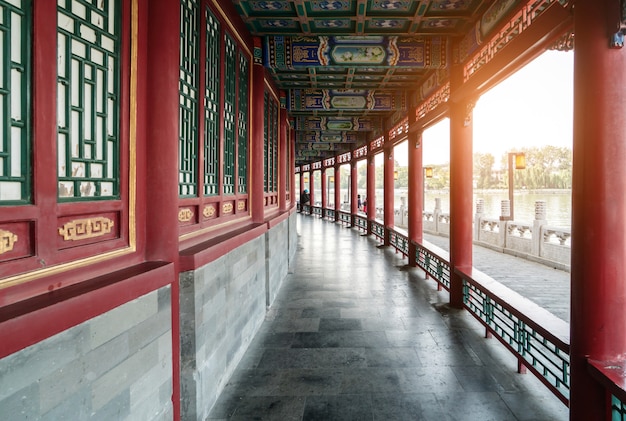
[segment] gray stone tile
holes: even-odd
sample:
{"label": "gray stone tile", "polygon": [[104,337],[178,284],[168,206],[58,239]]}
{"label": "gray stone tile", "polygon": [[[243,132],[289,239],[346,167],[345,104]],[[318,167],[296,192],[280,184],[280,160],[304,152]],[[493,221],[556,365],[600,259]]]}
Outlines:
{"label": "gray stone tile", "polygon": [[496,392],[459,392],[448,394],[438,394],[437,399],[440,404],[445,410],[448,417],[454,420],[476,420],[487,421],[516,420],[515,416],[506,404]]}
{"label": "gray stone tile", "polygon": [[365,368],[345,369],[341,386],[341,394],[347,394],[387,393],[403,393],[401,375],[397,369],[393,368],[385,368],[374,367],[370,368]]}
{"label": "gray stone tile", "polygon": [[446,411],[439,403],[436,398],[435,394],[424,391],[421,393],[398,393],[372,394],[372,409],[374,421],[396,421],[417,420],[431,420],[442,421],[451,419],[446,415]]}
{"label": "gray stone tile", "polygon": [[337,318],[321,318],[319,324],[319,331],[358,331],[362,330],[361,326],[361,322],[359,319]]}
{"label": "gray stone tile", "polygon": [[343,377],[343,372],[339,369],[294,369],[290,370],[283,370],[281,381],[276,394],[283,396],[302,396],[325,395],[335,395],[339,392]]}
{"label": "gray stone tile", "polygon": [[341,308],[304,308],[301,317],[306,318],[337,318],[341,317]]}
{"label": "gray stone tile", "polygon": [[372,367],[412,367],[421,366],[421,363],[414,348],[389,347],[391,348],[373,348],[365,349],[365,355],[367,362],[367,366]]}
{"label": "gray stone tile", "polygon": [[336,349],[322,348],[320,349],[269,349],[265,351],[263,356],[258,365],[259,368],[270,369],[311,368],[331,368],[366,367],[365,349],[357,348],[340,348]]}
{"label": "gray stone tile", "polygon": [[235,421],[263,420],[280,421],[301,420],[305,401],[305,397],[291,396],[269,396],[267,397],[252,397],[242,400],[235,410],[235,412],[229,419]]}
{"label": "gray stone tile", "polygon": [[363,395],[320,396],[307,397],[302,421],[327,421],[332,420],[353,421],[372,420],[372,405],[371,398],[369,394]]}
{"label": "gray stone tile", "polygon": [[387,340],[383,332],[373,331],[374,332],[352,331],[332,331],[330,332],[302,332],[296,333],[292,346],[294,348],[362,348],[383,347],[387,346]]}

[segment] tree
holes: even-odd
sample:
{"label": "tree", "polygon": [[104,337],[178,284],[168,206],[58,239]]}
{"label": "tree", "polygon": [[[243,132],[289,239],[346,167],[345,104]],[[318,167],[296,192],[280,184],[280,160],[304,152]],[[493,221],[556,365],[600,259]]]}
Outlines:
{"label": "tree", "polygon": [[[526,170],[514,170],[515,185],[531,189],[571,189],[572,172],[572,149],[547,145],[540,148],[535,147],[531,148],[524,148],[520,151],[526,155]],[[503,168],[508,170],[508,153],[502,156],[501,160]],[[506,188],[506,180],[504,185]]]}
{"label": "tree", "polygon": [[473,157],[474,161],[473,165],[474,169],[474,177],[476,181],[476,187],[480,189],[488,189],[496,186],[496,181],[493,175],[493,166],[495,162],[494,156],[490,153],[475,153]]}

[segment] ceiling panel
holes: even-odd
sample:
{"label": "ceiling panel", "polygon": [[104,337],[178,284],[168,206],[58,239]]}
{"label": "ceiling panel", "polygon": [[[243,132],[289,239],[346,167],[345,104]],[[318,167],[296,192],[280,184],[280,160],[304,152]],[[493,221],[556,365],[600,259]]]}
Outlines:
{"label": "ceiling panel", "polygon": [[252,1],[234,0],[233,3],[252,34],[261,37],[265,64],[280,89],[286,91],[288,111],[296,132],[296,158],[298,164],[313,162],[367,143],[383,133],[385,120],[405,114],[413,100],[433,88],[449,74],[452,37],[462,37],[471,31],[486,10],[497,10],[500,15],[515,6],[520,0],[370,0],[306,1],[300,0]]}

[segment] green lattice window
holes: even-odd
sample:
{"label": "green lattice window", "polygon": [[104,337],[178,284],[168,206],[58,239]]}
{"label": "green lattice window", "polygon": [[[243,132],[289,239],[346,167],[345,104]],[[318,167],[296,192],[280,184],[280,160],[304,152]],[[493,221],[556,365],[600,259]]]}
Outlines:
{"label": "green lattice window", "polygon": [[29,123],[30,57],[31,2],[26,0],[20,1],[0,1],[0,78],[0,134],[2,139],[0,143],[0,204],[6,205],[30,202],[30,148]]}
{"label": "green lattice window", "polygon": [[278,188],[277,186],[278,158],[278,113],[279,109],[276,101],[272,101],[271,114],[272,127],[271,136],[271,153],[270,158],[271,162],[270,169],[271,167],[270,178],[270,190],[273,192],[277,192]]}
{"label": "green lattice window", "polygon": [[247,193],[247,156],[248,150],[247,146],[248,142],[248,117],[249,67],[249,63],[246,57],[241,54],[239,62],[239,85],[238,108],[238,193]]}
{"label": "green lattice window", "polygon": [[193,0],[181,0],[180,64],[179,96],[180,100],[179,113],[179,196],[193,196],[197,194],[197,162],[198,140],[198,106],[199,38],[197,21],[197,2]]}
{"label": "green lattice window", "polygon": [[269,111],[270,103],[269,94],[266,90],[264,93],[264,132],[263,130],[264,141],[264,190],[267,194],[268,190],[269,192],[268,185],[269,176],[268,178],[269,171],[268,162],[269,144],[269,131],[270,133],[269,124]]}
{"label": "green lattice window", "polygon": [[237,56],[236,45],[230,36],[225,35],[225,62],[224,79],[225,83],[224,94],[224,141],[223,164],[223,194],[234,194],[235,174],[235,133],[236,87],[236,60]]}
{"label": "green lattice window", "polygon": [[57,49],[58,64],[57,87],[58,124],[57,133],[58,159],[58,195],[61,200],[99,199],[110,199],[119,197],[119,158],[120,52],[121,8],[118,0],[85,1],[73,0],[58,0]]}
{"label": "green lattice window", "polygon": [[264,97],[264,183],[264,191],[267,193],[277,191],[278,135],[278,105],[276,101],[272,99],[266,90]]}
{"label": "green lattice window", "polygon": [[205,97],[204,95],[205,115],[204,146],[204,195],[217,195],[219,183],[219,110],[220,106],[219,102],[220,86],[220,26],[219,22],[207,8],[206,13],[206,49],[205,72]]}

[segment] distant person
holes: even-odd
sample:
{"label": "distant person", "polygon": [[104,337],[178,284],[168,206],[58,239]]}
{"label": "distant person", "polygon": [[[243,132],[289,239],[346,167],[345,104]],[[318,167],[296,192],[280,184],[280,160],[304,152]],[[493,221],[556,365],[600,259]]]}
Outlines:
{"label": "distant person", "polygon": [[367,201],[366,196],[363,200],[362,204],[363,210],[363,212],[367,214]]}
{"label": "distant person", "polygon": [[309,205],[310,203],[310,197],[308,189],[304,189],[304,190],[301,195],[300,200],[300,204],[303,205]]}
{"label": "distant person", "polygon": [[362,209],[363,204],[362,203],[361,196],[359,193],[357,196],[357,202],[358,210],[361,211]]}

